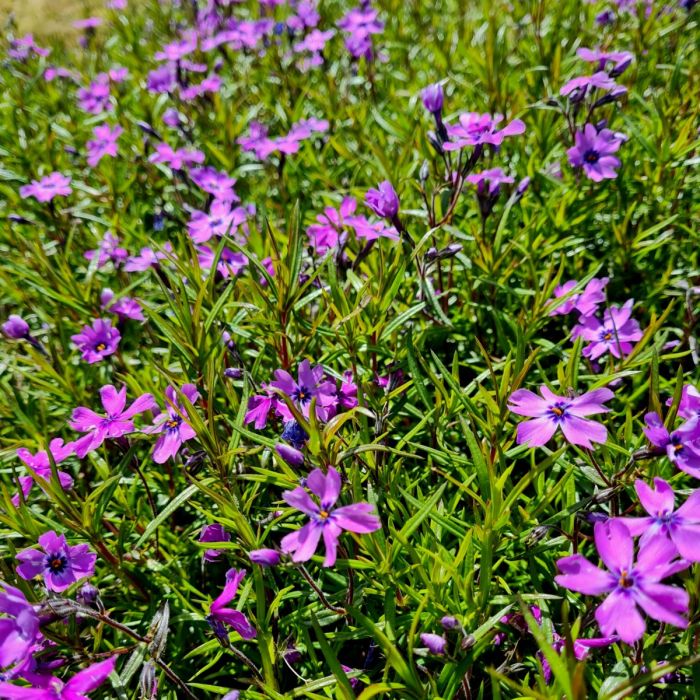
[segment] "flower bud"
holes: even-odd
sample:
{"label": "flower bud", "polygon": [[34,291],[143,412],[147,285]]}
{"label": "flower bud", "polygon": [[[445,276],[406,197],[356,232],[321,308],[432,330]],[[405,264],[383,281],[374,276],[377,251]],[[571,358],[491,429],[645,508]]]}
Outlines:
{"label": "flower bud", "polygon": [[442,113],[444,97],[442,85],[437,83],[428,86],[421,91],[421,96],[425,109],[434,115]]}
{"label": "flower bud", "polygon": [[299,467],[303,465],[305,460],[304,454],[299,450],[284,444],[280,443],[275,446],[276,453],[289,465],[295,467]]}
{"label": "flower bud", "polygon": [[166,643],[169,630],[169,605],[166,599],[162,604],[152,619],[148,636],[152,639],[148,646],[148,651],[154,659],[159,659],[165,648]]}
{"label": "flower bud", "polygon": [[399,198],[392,184],[387,179],[378,185],[378,189],[371,188],[366,194],[365,201],[368,207],[378,216],[391,220],[398,214],[399,206]]}
{"label": "flower bud", "polygon": [[265,548],[260,549],[249,551],[249,557],[252,562],[264,567],[269,567],[278,565],[280,563],[281,557],[280,553],[276,550]]}
{"label": "flower bud", "polygon": [[244,372],[242,368],[226,368],[224,371],[224,377],[231,379],[239,379],[243,377]]}
{"label": "flower bud", "polygon": [[29,337],[29,326],[19,315],[11,314],[6,322],[2,324],[2,331],[8,338],[15,339],[23,339]]}
{"label": "flower bud", "polygon": [[435,655],[444,655],[446,648],[447,642],[445,638],[439,635],[431,633],[422,633],[420,636],[421,642],[425,645],[429,652]]}
{"label": "flower bud", "polygon": [[455,617],[451,616],[444,616],[440,622],[444,630],[448,631],[459,628],[461,626],[459,622]]}
{"label": "flower bud", "polygon": [[155,664],[151,659],[142,666],[139,682],[140,696],[141,700],[153,700],[157,697],[158,687]]}
{"label": "flower bud", "polygon": [[423,185],[428,180],[429,174],[429,164],[427,160],[424,160],[421,166],[419,173],[419,180]]}

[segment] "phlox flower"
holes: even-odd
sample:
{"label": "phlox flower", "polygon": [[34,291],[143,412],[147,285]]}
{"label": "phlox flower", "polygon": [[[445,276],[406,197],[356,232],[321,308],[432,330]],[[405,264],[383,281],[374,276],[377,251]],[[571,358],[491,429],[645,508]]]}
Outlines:
{"label": "phlox flower", "polygon": [[128,258],[128,251],[124,248],[120,247],[120,239],[111,232],[107,231],[98,245],[96,249],[85,251],[84,256],[87,260],[92,261],[97,255],[97,267],[101,268],[111,260],[115,266],[123,263]]}
{"label": "phlox flower", "polygon": [[6,337],[14,340],[27,339],[30,337],[30,328],[27,322],[20,316],[16,314],[11,314],[6,321],[2,324],[1,329],[3,333]]}
{"label": "phlox flower", "polygon": [[[248,266],[248,259],[245,254],[223,247],[216,267],[216,271],[224,280],[232,276],[236,276]],[[197,246],[198,260],[200,266],[204,269],[211,270],[216,256],[215,250],[206,245]]]}
{"label": "phlox flower", "polygon": [[86,407],[80,406],[73,411],[69,424],[72,429],[86,434],[75,441],[74,446],[76,455],[81,458],[100,447],[106,439],[118,438],[135,431],[135,427],[132,419],[139,414],[159,408],[152,394],[143,394],[132,402],[130,406],[126,409],[126,385],[118,391],[111,385],[105,385],[100,390],[101,403],[107,415],[100,415]]}
{"label": "phlox flower", "polygon": [[122,297],[112,304],[115,295],[111,289],[104,289],[101,293],[100,297],[101,307],[109,312],[118,316],[120,320],[130,319],[140,321],[145,321],[141,305],[136,299],[129,297]]}
{"label": "phlox flower", "polygon": [[315,250],[321,255],[328,250],[337,247],[345,226],[350,226],[357,204],[356,199],[346,196],[338,209],[331,207],[324,208],[324,213],[316,217],[317,224],[313,224],[307,228],[307,233]]}
{"label": "phlox flower", "polygon": [[497,127],[503,119],[503,116],[498,114],[494,115],[469,112],[460,115],[458,124],[445,124],[450,141],[443,143],[443,148],[448,151],[456,151],[468,146],[473,146],[489,144],[497,147],[501,145],[506,137],[522,134],[525,130],[525,124],[519,119],[512,120],[500,131]]}
{"label": "phlox flower", "polygon": [[117,351],[121,336],[117,328],[113,328],[109,319],[96,319],[91,326],[86,325],[79,334],[72,335],[71,339],[82,353],[82,358],[91,364],[101,361],[106,357]]}
{"label": "phlox flower", "polygon": [[[700,423],[700,391],[693,385],[687,384],[683,386],[678,408],[678,416],[687,420],[691,420]],[[673,398],[668,398],[666,406],[672,406],[673,402]]]}
{"label": "phlox flower", "polygon": [[[599,279],[595,278],[591,279],[581,293],[572,295],[567,299],[552,309],[549,313],[550,316],[566,314],[570,313],[575,310],[584,317],[589,316],[597,311],[598,305],[605,302],[605,295],[604,290],[610,279],[605,277]],[[570,280],[555,288],[554,293],[555,299],[565,296],[571,292],[579,283],[575,280]]]}
{"label": "phlox flower", "polygon": [[269,414],[272,410],[276,410],[280,401],[277,396],[271,388],[263,383],[261,387],[265,392],[264,394],[251,396],[248,403],[248,408],[244,420],[246,424],[253,422],[256,429],[261,429],[265,428]]}
{"label": "phlox flower", "polygon": [[[177,454],[182,444],[196,436],[196,432],[186,420],[187,410],[179,399],[175,388],[170,386],[165,390],[166,410],[165,415],[160,415],[151,427],[145,429],[144,433],[160,434],[153,450],[154,461],[159,464],[163,463]],[[193,405],[199,397],[199,393],[194,385],[189,383],[182,386],[181,393]]]}
{"label": "phlox flower", "polygon": [[245,570],[230,569],[226,575],[226,583],[222,593],[210,604],[210,612],[206,619],[219,639],[227,642],[228,634],[224,625],[229,625],[244,639],[252,639],[256,637],[256,631],[247,618],[243,613],[227,606],[236,595],[240,584],[246,574]]}
{"label": "phlox flower", "polygon": [[104,112],[113,110],[113,105],[110,99],[110,90],[109,77],[105,74],[98,74],[95,81],[85,88],[79,89],[77,93],[80,108],[85,112],[96,115]]}
{"label": "phlox flower", "polygon": [[319,541],[323,537],[326,553],[323,565],[327,567],[333,566],[336,560],[338,540],[343,530],[360,534],[370,533],[380,529],[381,523],[378,517],[373,514],[374,508],[371,504],[362,502],[336,508],[335,505],[341,491],[341,476],[334,467],[330,466],[326,475],[319,469],[314,469],[305,481],[310,490],[319,500],[318,504],[312,500],[304,488],[298,487],[291,491],[285,491],[282,496],[288,504],[309,516],[311,520],[300,529],[285,536],[281,542],[281,550],[285,553],[290,553],[294,562],[303,562],[309,560],[316,551]]}
{"label": "phlox flower", "polygon": [[250,212],[248,207],[242,206],[231,208],[230,202],[216,199],[211,205],[208,213],[197,210],[192,213],[188,226],[189,235],[195,243],[204,243],[214,236],[224,236],[234,234],[241,225],[246,222]]}
{"label": "phlox flower", "polygon": [[614,63],[613,72],[616,75],[620,75],[627,68],[634,58],[632,53],[625,51],[620,52],[610,51],[604,51],[598,48],[593,49],[582,47],[576,51],[579,58],[590,63],[597,63],[597,67],[599,71],[604,71],[608,62]]}
{"label": "phlox flower", "polygon": [[181,170],[185,165],[200,164],[204,162],[204,155],[200,150],[182,148],[175,150],[168,144],[162,142],[156,144],[154,153],[149,156],[149,161],[153,163],[160,163],[168,165],[173,170]]}
{"label": "phlox flower", "polygon": [[69,196],[72,192],[70,176],[65,176],[58,172],[53,172],[39,180],[32,180],[31,184],[20,187],[20,196],[23,198],[33,197],[40,202],[48,202],[58,196]]}
{"label": "phlox flower", "polygon": [[15,60],[25,61],[29,58],[31,54],[42,57],[47,57],[52,50],[38,46],[35,42],[32,34],[28,34],[24,36],[14,39],[10,43],[10,48],[8,51],[8,57]]}
{"label": "phlox flower", "polygon": [[517,444],[527,443],[530,447],[544,446],[560,427],[568,443],[592,449],[592,443],[604,443],[607,439],[607,429],[601,424],[587,419],[586,416],[610,411],[602,404],[614,397],[613,392],[605,388],[599,389],[573,397],[560,397],[556,395],[545,385],[540,387],[541,398],[529,390],[519,389],[510,396],[508,409],[517,414],[533,419],[519,423],[517,431]]}
{"label": "phlox flower", "polygon": [[622,307],[612,305],[606,308],[602,320],[593,315],[579,318],[579,324],[572,330],[572,340],[581,337],[589,343],[582,351],[583,356],[594,361],[608,352],[615,358],[625,357],[631,353],[636,342],[642,338],[643,334],[637,321],[631,318],[634,301],[629,299]]}
{"label": "phlox flower", "polygon": [[[325,421],[335,415],[336,393],[335,382],[324,380],[324,371],[322,366],[318,365],[312,368],[308,360],[303,360],[299,366],[298,371],[298,379],[296,380],[285,370],[276,370],[274,374],[275,379],[269,385],[288,396],[305,417],[309,416],[312,399],[316,398],[316,413],[319,419]],[[294,416],[283,401],[278,401],[276,408],[279,414],[286,420],[292,420]]]}
{"label": "phlox flower", "polygon": [[644,431],[650,442],[656,447],[666,452],[668,459],[681,470],[695,477],[700,479],[700,434],[697,421],[692,419],[688,421],[672,432],[668,430],[657,413],[650,412],[645,415],[646,427]]}
{"label": "phlox flower", "polygon": [[514,178],[506,175],[501,168],[494,168],[478,173],[474,173],[467,176],[465,180],[477,186],[477,190],[480,195],[488,192],[489,195],[495,196],[499,193],[501,184],[513,184]]}
{"label": "phlox flower", "polygon": [[691,561],[700,561],[700,490],[695,490],[679,508],[675,511],[675,494],[666,480],[656,477],[653,488],[640,479],[635,482],[635,489],[641,504],[648,515],[640,517],[627,517],[619,518],[625,525],[632,536],[640,536],[639,547],[653,544],[658,539],[671,541],[681,558]]}
{"label": "phlox flower", "polygon": [[138,255],[128,257],[124,267],[125,272],[141,272],[147,270],[152,267],[159,265],[162,260],[174,255],[174,251],[171,243],[167,242],[162,245],[163,251],[156,251],[149,247],[142,247]]}
{"label": "phlox flower", "polygon": [[567,151],[570,164],[576,168],[582,168],[586,176],[595,182],[605,179],[613,179],[617,177],[617,169],[620,165],[619,159],[613,155],[618,151],[622,143],[621,139],[609,129],[602,129],[599,133],[594,125],[589,123],[585,125],[584,130],[577,131],[575,135],[575,145]]}
{"label": "phlox flower", "polygon": [[[209,543],[224,543],[231,541],[231,536],[220,523],[213,523],[203,527],[198,541]],[[204,551],[203,560],[210,563],[218,560],[221,556],[223,550],[217,549],[208,549]]]}
{"label": "phlox flower", "polygon": [[688,610],[689,597],[684,589],[663,584],[662,580],[687,567],[688,563],[676,560],[676,546],[667,538],[657,538],[640,548],[635,563],[633,537],[623,522],[614,519],[594,525],[594,539],[600,557],[608,570],[600,569],[579,553],[558,560],[557,565],[562,573],[554,578],[558,585],[588,595],[609,594],[594,614],[604,637],[616,634],[624,643],[633,644],[643,636],[646,625],[639,608],[652,618],[685,629],[689,623],[683,616]]}
{"label": "phlox flower", "polygon": [[614,79],[610,77],[605,71],[600,71],[590,76],[582,76],[574,78],[566,83],[560,90],[561,96],[567,96],[575,92],[577,96],[584,93],[589,88],[602,90],[608,92],[621,89],[625,91],[624,87],[618,86]]}
{"label": "phlox flower", "polygon": [[[52,474],[49,456],[47,451],[43,450],[33,454],[27,448],[19,448],[16,453],[20,460],[26,464],[35,474],[46,481],[50,481]],[[49,444],[49,451],[54,462],[57,466],[75,452],[75,446],[73,442],[64,444],[63,438],[53,438]],[[27,500],[34,484],[34,474],[18,478],[20,488],[25,501]],[[57,474],[60,485],[65,491],[73,487],[73,478],[67,473],[57,469]],[[19,493],[12,498],[13,505],[18,508],[20,501]]]}
{"label": "phlox flower", "polygon": [[3,615],[0,619],[0,668],[8,668],[11,664],[20,663],[26,659],[40,637],[39,619],[34,607],[27,600],[22,591],[0,580],[0,611]]}
{"label": "phlox flower", "polygon": [[203,190],[214,197],[215,200],[226,202],[234,202],[239,200],[234,190],[236,179],[230,177],[225,173],[218,171],[210,166],[206,166],[201,168],[193,168],[189,174],[193,182]]}
{"label": "phlox flower", "polygon": [[93,139],[87,142],[87,149],[88,155],[87,160],[89,167],[95,167],[104,156],[116,157],[117,153],[117,141],[119,137],[123,132],[123,128],[117,124],[112,127],[107,124],[95,126],[93,133]]}
{"label": "phlox flower", "polygon": [[39,549],[29,548],[18,553],[16,557],[20,563],[17,567],[17,573],[26,580],[31,580],[38,576],[42,577],[48,590],[56,592],[61,592],[80,579],[91,576],[94,572],[96,557],[87,544],[71,546],[67,544],[65,535],[58,535],[53,531],[48,531],[38,538]]}
{"label": "phlox flower", "polygon": [[378,189],[370,188],[365,195],[365,203],[376,215],[393,221],[397,215],[399,210],[399,198],[391,182],[385,180],[379,184]]}
{"label": "phlox flower", "polygon": [[106,660],[94,664],[78,672],[71,678],[65,682],[58,678],[53,676],[42,682],[42,686],[29,688],[16,686],[6,682],[0,682],[0,698],[26,698],[30,700],[88,700],[88,694],[97,689],[115,669],[117,657],[114,656]]}

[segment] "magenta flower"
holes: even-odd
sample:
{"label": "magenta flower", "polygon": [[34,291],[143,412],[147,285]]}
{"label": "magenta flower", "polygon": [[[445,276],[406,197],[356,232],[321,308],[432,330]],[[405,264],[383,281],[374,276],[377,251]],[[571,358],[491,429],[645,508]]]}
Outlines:
{"label": "magenta flower", "polygon": [[[196,436],[196,432],[186,420],[187,416],[187,410],[182,404],[174,387],[170,386],[165,390],[166,410],[165,414],[158,417],[153,425],[143,431],[152,434],[160,434],[153,450],[154,461],[159,464],[163,463],[177,454],[182,444]],[[199,398],[199,393],[194,384],[183,384],[181,391],[182,395],[192,404]]]}
{"label": "magenta flower", "polygon": [[319,469],[314,469],[306,480],[306,484],[312,493],[318,497],[320,504],[315,503],[301,486],[291,491],[285,491],[282,496],[288,504],[309,516],[311,520],[300,529],[285,536],[281,542],[281,548],[284,553],[291,553],[294,562],[303,562],[308,560],[314,555],[321,537],[323,537],[326,553],[323,566],[332,567],[336,560],[338,540],[343,530],[361,534],[371,533],[381,528],[381,523],[378,517],[373,514],[374,508],[371,504],[363,502],[337,508],[334,507],[341,491],[341,476],[334,467],[330,466],[326,475]]}
{"label": "magenta flower", "polygon": [[477,191],[480,195],[488,192],[489,195],[494,196],[500,193],[500,184],[511,184],[515,181],[513,177],[505,175],[501,168],[494,168],[479,173],[475,173],[467,176],[466,180],[471,183],[477,185]]}
{"label": "magenta flower", "polygon": [[596,182],[606,179],[613,179],[617,177],[616,168],[620,167],[620,160],[612,154],[617,153],[623,141],[609,129],[602,129],[599,133],[594,125],[587,123],[583,131],[577,131],[575,135],[575,146],[567,150],[567,154],[571,165],[576,168],[583,168],[585,175],[590,179]]}
{"label": "magenta flower", "polygon": [[155,251],[149,247],[142,247],[138,255],[129,257],[124,267],[125,272],[141,272],[147,270],[152,267],[159,265],[161,261],[168,258],[168,256],[174,256],[174,251],[170,242],[166,242],[163,246],[163,252],[159,251]]}
{"label": "magenta flower", "polygon": [[67,196],[72,193],[72,189],[70,185],[71,180],[71,176],[65,176],[58,172],[53,172],[39,180],[32,180],[31,184],[20,187],[20,196],[23,198],[34,197],[40,202],[48,202],[57,196]]}
{"label": "magenta flower", "polygon": [[665,480],[657,477],[654,481],[654,489],[639,479],[635,483],[635,488],[641,504],[649,515],[644,517],[629,517],[619,518],[625,525],[632,536],[640,536],[639,547],[651,546],[658,539],[671,541],[682,558],[691,561],[700,561],[700,549],[698,545],[700,538],[700,490],[693,491],[684,504],[674,511],[675,497],[673,490]]}
{"label": "magenta flower", "polygon": [[[678,416],[696,423],[700,423],[700,393],[694,385],[687,384],[683,386],[678,408]],[[666,406],[672,406],[673,402],[673,398],[668,398]]]}
{"label": "magenta flower", "polygon": [[652,411],[644,416],[647,426],[644,430],[646,436],[654,446],[666,452],[669,460],[681,470],[695,477],[700,479],[700,446],[697,421],[692,419],[683,424],[680,428],[671,432],[667,429],[658,414]]}
{"label": "magenta flower", "polygon": [[602,424],[586,419],[588,415],[609,412],[603,403],[615,397],[613,392],[605,388],[588,392],[576,397],[558,397],[544,385],[540,387],[541,398],[529,390],[521,389],[511,394],[509,408],[514,413],[532,418],[519,424],[517,431],[517,444],[526,443],[531,447],[544,446],[548,441],[560,427],[568,443],[592,449],[592,443],[604,443],[607,439],[607,429]]}
{"label": "magenta flower", "polygon": [[104,112],[113,110],[113,105],[110,100],[110,86],[108,74],[101,73],[96,76],[96,80],[87,87],[79,89],[77,93],[80,108],[84,111],[96,115]]}
{"label": "magenta flower", "polygon": [[22,591],[0,580],[0,610],[5,616],[0,619],[0,668],[6,668],[11,665],[26,660],[40,636],[39,619],[34,608],[27,600]]}
{"label": "magenta flower", "polygon": [[39,46],[35,43],[32,33],[15,39],[10,42],[10,48],[7,56],[15,60],[26,61],[32,53],[38,56],[45,57],[49,55],[51,50]]}
{"label": "magenta flower", "polygon": [[26,549],[18,553],[16,557],[20,563],[17,568],[17,573],[26,580],[31,580],[38,576],[42,577],[47,588],[53,592],[62,592],[75,582],[82,578],[91,576],[94,572],[96,557],[94,553],[90,552],[87,544],[72,546],[68,545],[64,535],[58,535],[53,531],[48,531],[38,538],[39,549]]}
{"label": "magenta flower", "polygon": [[101,268],[111,260],[115,266],[124,262],[128,256],[128,251],[120,246],[120,239],[115,235],[108,231],[106,231],[97,249],[85,251],[84,256],[87,260],[92,261],[97,255],[97,267]]}
{"label": "magenta flower", "polygon": [[[575,310],[579,312],[583,317],[589,316],[597,311],[598,305],[605,302],[605,295],[604,290],[610,279],[605,277],[599,279],[595,278],[591,279],[581,293],[573,295],[552,309],[549,313],[550,316],[567,314]],[[568,294],[579,284],[574,280],[569,280],[562,285],[555,287],[554,294],[555,299],[562,297]]]}
{"label": "magenta flower", "polygon": [[226,583],[222,593],[210,604],[210,613],[207,617],[207,621],[210,625],[219,639],[227,640],[228,636],[224,624],[230,625],[243,639],[252,639],[256,637],[256,631],[247,618],[242,612],[226,606],[236,595],[240,583],[246,574],[245,570],[230,569],[226,575]]}
{"label": "magenta flower", "polygon": [[622,89],[623,93],[627,90],[622,86],[618,86],[613,78],[603,71],[600,71],[590,76],[583,76],[577,77],[567,82],[560,90],[561,96],[567,96],[576,91],[576,97],[582,96],[590,87],[593,91],[597,89],[609,92]]}
{"label": "magenta flower", "polygon": [[468,146],[490,144],[497,147],[501,145],[506,137],[525,133],[525,125],[519,118],[510,122],[502,129],[498,131],[497,126],[503,119],[502,115],[494,115],[469,112],[460,115],[458,124],[445,124],[450,140],[442,145],[446,151],[456,151]]}
{"label": "magenta flower", "polygon": [[397,216],[399,208],[399,199],[397,194],[391,183],[387,179],[379,184],[378,189],[370,188],[365,195],[365,203],[376,215],[387,219],[392,220]]}
{"label": "magenta flower", "polygon": [[113,328],[109,319],[96,319],[91,326],[85,325],[80,333],[71,336],[71,339],[82,353],[82,358],[90,364],[102,361],[106,357],[117,351],[121,336],[117,328]]}
{"label": "magenta flower", "polygon": [[257,395],[250,397],[248,405],[248,410],[243,421],[247,424],[253,422],[256,429],[261,429],[265,428],[270,411],[277,409],[280,402],[278,398],[270,388],[262,384],[261,388],[267,392],[261,395]]}
{"label": "magenta flower", "polygon": [[162,163],[167,165],[173,170],[181,170],[185,165],[200,164],[204,162],[204,155],[201,151],[194,149],[182,149],[174,150],[168,143],[158,143],[155,147],[155,152],[149,157],[149,161],[155,163]]}
{"label": "magenta flower", "polygon": [[[298,382],[285,370],[276,370],[274,374],[275,379],[270,383],[270,387],[277,389],[288,396],[305,417],[309,416],[312,399],[316,397],[316,414],[320,420],[327,421],[335,414],[336,394],[336,387],[334,382],[323,380],[324,371],[322,366],[318,365],[312,368],[308,360],[304,360],[298,367]],[[279,414],[286,420],[292,420],[293,416],[284,402],[278,401],[276,407]]]}
{"label": "magenta flower", "polygon": [[642,338],[643,334],[637,321],[631,318],[634,300],[628,300],[622,307],[610,306],[605,310],[602,321],[594,315],[580,318],[579,323],[572,331],[572,340],[580,336],[590,343],[582,351],[583,356],[591,360],[595,360],[608,352],[615,358],[625,357],[631,353],[636,342]]}
{"label": "magenta flower", "polygon": [[90,167],[95,167],[104,156],[117,157],[117,141],[119,137],[123,132],[123,128],[118,124],[111,128],[108,124],[102,124],[95,127],[93,131],[93,139],[87,142],[87,149],[88,153],[87,162]]}
{"label": "magenta flower", "polygon": [[81,458],[100,447],[106,439],[118,438],[135,431],[135,427],[132,419],[139,414],[159,408],[152,394],[144,394],[134,400],[130,406],[126,409],[126,385],[118,392],[113,385],[105,385],[100,390],[101,401],[107,415],[100,415],[88,408],[81,406],[73,411],[69,424],[72,429],[86,434],[74,442],[76,456]]}
{"label": "magenta flower", "polygon": [[204,243],[214,236],[224,236],[234,234],[241,225],[245,223],[249,215],[249,209],[243,206],[232,208],[230,202],[215,199],[212,203],[208,214],[200,210],[194,211],[188,224],[188,231],[190,236],[195,243]]}
{"label": "magenta flower", "polygon": [[[213,523],[203,527],[199,538],[199,542],[214,543],[224,543],[231,541],[231,536],[220,523]],[[204,551],[203,558],[205,562],[214,562],[218,560],[222,554],[222,550],[218,549],[208,549]]]}
{"label": "magenta flower", "polygon": [[30,700],[88,700],[88,694],[98,688],[114,670],[118,657],[114,656],[106,660],[94,664],[78,672],[66,682],[56,677],[50,677],[39,687],[24,687],[16,686],[6,682],[0,682],[0,697],[7,698],[26,698]]}
{"label": "magenta flower", "polygon": [[362,2],[359,6],[351,9],[338,23],[338,27],[346,33],[345,44],[348,51],[354,59],[365,58],[366,61],[372,61],[374,57],[372,35],[380,33],[384,30],[384,23],[378,20],[378,12],[370,6],[370,2]]}
{"label": "magenta flower", "polygon": [[114,293],[111,289],[106,288],[101,293],[100,297],[101,307],[110,313],[117,315],[120,320],[131,319],[129,320],[145,321],[141,305],[138,301],[130,297],[122,297],[113,303]]}
{"label": "magenta flower", "polygon": [[[47,451],[38,451],[35,455],[25,448],[19,448],[16,453],[20,460],[26,464],[38,476],[46,481],[50,481],[52,474],[50,460]],[[53,438],[49,444],[49,450],[55,464],[59,464],[75,452],[75,446],[73,442],[65,444],[62,438]],[[20,489],[26,502],[34,484],[34,474],[24,477],[19,477]],[[73,487],[73,478],[65,472],[57,470],[57,474],[60,485],[65,491]],[[19,493],[12,498],[13,505],[18,508],[20,501]]]}
{"label": "magenta flower", "polygon": [[356,210],[357,202],[353,197],[345,197],[338,209],[331,207],[326,207],[323,214],[316,216],[317,223],[307,227],[307,233],[313,246],[319,254],[323,254],[329,249],[337,247],[345,226],[349,224],[349,220]]}
{"label": "magenta flower", "polygon": [[[223,247],[216,266],[216,272],[224,279],[237,275],[247,267],[248,263],[248,259],[245,254]],[[216,251],[208,246],[201,245],[196,247],[200,267],[207,270],[211,270],[216,257]]]}
{"label": "magenta flower", "polygon": [[627,68],[634,58],[633,54],[625,51],[621,52],[615,52],[603,51],[598,48],[593,49],[582,47],[577,50],[578,57],[587,62],[592,63],[597,63],[598,72],[606,69],[606,65],[609,61],[614,64],[613,71],[614,75],[620,75]]}
{"label": "magenta flower", "polygon": [[615,634],[624,642],[632,644],[640,639],[646,630],[645,622],[638,608],[654,619],[685,629],[689,623],[681,616],[687,612],[689,597],[684,589],[662,584],[662,580],[688,566],[687,562],[674,561],[676,549],[669,539],[661,538],[640,548],[636,564],[634,560],[634,548],[632,536],[626,526],[618,520],[613,519],[603,523],[596,523],[594,530],[595,545],[601,558],[608,570],[601,570],[581,555],[577,554],[559,559],[557,565],[562,574],[554,578],[558,585],[588,595],[610,594],[597,609],[595,615],[603,635],[608,636]]}

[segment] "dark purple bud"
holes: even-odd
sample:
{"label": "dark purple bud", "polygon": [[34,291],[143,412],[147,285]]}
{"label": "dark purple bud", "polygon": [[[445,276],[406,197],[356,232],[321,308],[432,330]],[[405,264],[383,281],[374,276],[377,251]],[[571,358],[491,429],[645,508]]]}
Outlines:
{"label": "dark purple bud", "polygon": [[436,83],[428,86],[421,91],[421,96],[425,109],[434,115],[442,113],[444,98],[442,84]]}
{"label": "dark purple bud", "polygon": [[17,214],[11,214],[8,216],[8,220],[14,223],[25,224],[33,224],[33,222],[29,220],[24,217]]}
{"label": "dark purple bud", "polygon": [[226,368],[224,371],[224,377],[231,379],[238,379],[242,378],[244,374],[244,370],[241,368]]}
{"label": "dark purple bud", "polygon": [[249,552],[249,557],[252,562],[264,567],[269,567],[278,565],[281,559],[281,555],[278,551],[271,549],[264,548],[262,549],[253,550]]}
{"label": "dark purple bud", "polygon": [[427,648],[430,653],[437,655],[444,655],[446,648],[447,642],[445,638],[439,635],[431,633],[421,633],[420,638],[422,642]]}
{"label": "dark purple bud", "polygon": [[275,450],[282,459],[291,466],[295,467],[299,467],[303,465],[305,460],[304,454],[299,450],[284,444],[280,443],[275,446]]}
{"label": "dark purple bud", "polygon": [[447,631],[459,628],[461,625],[455,617],[451,616],[445,616],[440,620],[443,629]]}
{"label": "dark purple bud", "polygon": [[595,19],[596,23],[602,26],[608,25],[613,23],[615,19],[615,13],[611,10],[607,10],[598,14]]}
{"label": "dark purple bud", "polygon": [[442,154],[444,151],[441,141],[434,131],[428,131],[427,136],[428,140],[433,148],[435,149],[438,154]]}
{"label": "dark purple bud", "polygon": [[302,660],[303,656],[302,655],[297,648],[290,644],[283,653],[285,661],[291,665],[298,663]]}
{"label": "dark purple bud", "polygon": [[610,77],[615,78],[621,75],[628,68],[632,61],[632,56],[630,55],[617,63],[614,67],[609,73]]}
{"label": "dark purple bud", "polygon": [[598,522],[605,522],[609,520],[609,516],[607,514],[599,512],[590,512],[585,515],[587,522],[594,524]]}
{"label": "dark purple bud", "polygon": [[295,421],[295,420],[291,420],[285,423],[284,429],[281,435],[282,439],[289,443],[298,450],[302,448],[309,437],[305,430]]}
{"label": "dark purple bud", "polygon": [[99,611],[104,611],[104,606],[101,599],[98,588],[89,583],[85,583],[80,588],[76,596],[77,602],[83,605],[97,609]]}
{"label": "dark purple bud", "polygon": [[162,141],[162,138],[158,131],[157,131],[149,124],[143,121],[138,120],[136,123],[139,128],[145,133],[157,139]]}
{"label": "dark purple bud", "polygon": [[11,314],[6,322],[2,324],[2,331],[8,338],[15,339],[23,339],[29,337],[29,326],[19,315]]}

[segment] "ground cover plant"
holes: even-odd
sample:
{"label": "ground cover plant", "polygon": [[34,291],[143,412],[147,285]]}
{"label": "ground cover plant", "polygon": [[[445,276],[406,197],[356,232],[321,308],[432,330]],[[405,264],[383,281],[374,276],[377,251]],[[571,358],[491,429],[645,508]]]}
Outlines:
{"label": "ground cover plant", "polygon": [[465,698],[699,697],[700,693],[700,430],[698,206],[699,64],[698,11],[692,0],[468,2],[312,0],[110,1],[60,36],[24,35],[7,22],[0,71],[0,344],[0,698]]}

